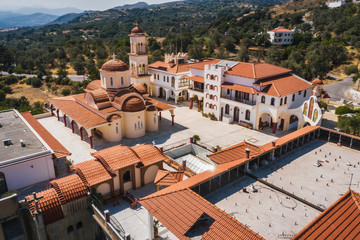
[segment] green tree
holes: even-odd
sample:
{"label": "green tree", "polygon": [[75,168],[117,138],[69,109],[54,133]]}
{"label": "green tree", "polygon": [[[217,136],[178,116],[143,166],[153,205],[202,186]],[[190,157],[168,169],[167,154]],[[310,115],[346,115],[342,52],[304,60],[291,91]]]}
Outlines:
{"label": "green tree", "polygon": [[152,38],[149,38],[147,43],[148,45],[148,49],[149,47],[150,52],[155,52],[153,51],[159,50],[161,49],[161,45],[160,44],[155,38],[151,37]]}
{"label": "green tree", "polygon": [[249,52],[247,48],[245,46],[241,46],[239,51],[237,55],[237,60],[243,62],[248,62],[250,58],[249,56]]}
{"label": "green tree", "polygon": [[272,47],[268,49],[266,56],[266,62],[277,65],[279,65],[282,59],[283,55],[283,54],[280,48],[276,46],[272,46]]}
{"label": "green tree", "polygon": [[152,53],[150,57],[149,58],[149,63],[152,63],[158,61],[163,61],[164,59],[163,54],[162,56],[162,52],[159,48],[158,50],[156,50],[153,52]]}

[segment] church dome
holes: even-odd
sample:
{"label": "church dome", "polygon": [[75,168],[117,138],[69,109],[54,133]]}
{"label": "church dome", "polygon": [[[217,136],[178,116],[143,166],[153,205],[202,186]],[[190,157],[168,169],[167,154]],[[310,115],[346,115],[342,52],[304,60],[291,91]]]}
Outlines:
{"label": "church dome", "polygon": [[136,27],[132,29],[131,33],[134,34],[139,34],[143,33],[143,30],[141,28],[137,27]]}
{"label": "church dome", "polygon": [[127,64],[120,60],[117,59],[113,59],[108,61],[102,65],[101,70],[106,71],[124,71],[129,70]]}
{"label": "church dome", "polygon": [[145,109],[145,105],[143,101],[143,100],[138,97],[134,96],[131,96],[124,101],[122,105],[122,111],[127,112],[136,112],[141,111]]}

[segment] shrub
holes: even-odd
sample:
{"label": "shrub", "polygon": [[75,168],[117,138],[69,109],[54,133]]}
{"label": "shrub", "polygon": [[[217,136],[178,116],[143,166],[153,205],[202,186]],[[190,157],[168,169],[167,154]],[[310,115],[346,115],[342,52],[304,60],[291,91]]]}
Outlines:
{"label": "shrub", "polygon": [[344,74],[350,75],[354,73],[358,73],[359,71],[357,66],[355,65],[351,65],[347,67],[346,66],[344,72],[346,73]]}
{"label": "shrub", "polygon": [[341,106],[337,108],[336,107],[335,114],[337,115],[341,115],[349,113],[353,113],[354,112],[350,107],[346,106]]}
{"label": "shrub", "polygon": [[193,140],[200,141],[200,137],[198,135],[194,135],[193,138]]}
{"label": "shrub", "polygon": [[1,101],[5,100],[6,96],[5,92],[1,90],[0,91],[0,101]]}
{"label": "shrub", "polygon": [[328,104],[323,101],[319,101],[320,107],[325,109],[325,111],[328,111]]}
{"label": "shrub", "polygon": [[63,96],[67,96],[70,95],[71,91],[70,89],[63,89],[61,92],[61,93]]}
{"label": "shrub", "polygon": [[27,85],[32,85],[32,87],[37,88],[41,87],[42,83],[42,82],[39,78],[35,77],[31,78],[28,78],[26,82]]}
{"label": "shrub", "polygon": [[360,77],[360,73],[356,73],[353,77],[353,82],[356,83],[356,82]]}

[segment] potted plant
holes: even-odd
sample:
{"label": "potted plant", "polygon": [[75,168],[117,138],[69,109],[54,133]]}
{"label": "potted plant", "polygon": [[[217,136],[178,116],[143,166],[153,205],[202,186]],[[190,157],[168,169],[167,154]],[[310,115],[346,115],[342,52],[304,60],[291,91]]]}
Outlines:
{"label": "potted plant", "polygon": [[154,226],[153,224],[154,230],[154,237],[157,238],[158,236],[158,229],[160,226],[160,222],[159,221],[154,219]]}
{"label": "potted plant", "polygon": [[263,122],[260,121],[259,124],[259,129],[262,130],[264,126]]}
{"label": "potted plant", "polygon": [[195,142],[200,141],[200,137],[198,135],[194,135],[193,138],[194,143],[197,143]]}

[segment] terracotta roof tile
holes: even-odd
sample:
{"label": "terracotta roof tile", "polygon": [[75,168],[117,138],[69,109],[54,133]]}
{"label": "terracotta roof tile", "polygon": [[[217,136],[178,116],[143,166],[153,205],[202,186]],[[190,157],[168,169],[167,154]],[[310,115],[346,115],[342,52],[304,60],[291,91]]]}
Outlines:
{"label": "terracotta roof tile", "polygon": [[95,185],[109,180],[112,179],[111,175],[110,175],[101,163],[95,160],[91,160],[80,163],[79,163],[73,166],[73,168],[79,176],[86,186],[90,187]]}
{"label": "terracotta roof tile", "polygon": [[149,65],[149,68],[151,68],[166,71],[172,73],[178,73],[189,72],[190,68],[193,64],[191,63],[176,64],[166,63],[161,61],[157,61]]}
{"label": "terracotta roof tile", "polygon": [[79,94],[81,95],[75,95],[67,97],[55,98],[49,100],[49,102],[73,119],[82,126],[89,129],[89,128],[93,128],[99,125],[107,123],[107,120],[101,117],[97,114],[83,106],[75,101],[75,97],[82,97],[83,99],[84,94]]}
{"label": "terracotta roof tile", "polygon": [[184,172],[182,171],[174,171],[158,170],[157,174],[155,178],[154,183],[155,185],[164,186],[170,186],[175,184],[183,180]]}
{"label": "terracotta roof tile", "polygon": [[296,76],[291,74],[287,74],[279,76],[270,78],[262,80],[259,81],[260,85],[265,87],[261,92],[265,93],[268,95],[280,97],[292,94],[312,87],[311,83],[307,82],[308,81],[303,80]]}
{"label": "terracotta roof tile", "polygon": [[152,104],[160,111],[171,110],[175,109],[175,107],[171,105],[165,103],[161,101],[153,99],[154,98],[147,98],[147,102],[150,104]]}
{"label": "terracotta roof tile", "polygon": [[294,235],[293,239],[359,239],[360,235],[360,208],[359,201],[360,197],[359,193],[349,190],[339,199],[327,209],[295,236]]}
{"label": "terracotta roof tile", "polygon": [[144,166],[148,166],[156,163],[164,161],[166,158],[164,154],[160,152],[160,151],[156,146],[147,144],[143,144],[132,147],[132,149],[140,159]]}
{"label": "terracotta roof tile", "polygon": [[56,191],[60,199],[61,204],[64,204],[77,199],[87,196],[87,195],[89,191],[85,186],[81,179],[80,178],[77,174],[73,174],[66,177],[61,178],[50,182],[50,184]]}
{"label": "terracotta roof tile", "polygon": [[33,117],[33,115],[29,112],[26,112],[21,114],[24,118],[31,126],[49,146],[54,152],[54,154],[56,158],[60,158],[71,155],[71,153],[54,137],[45,129],[37,119]]}
{"label": "terracotta roof tile", "polygon": [[[45,225],[55,222],[63,218],[64,216],[62,211],[61,204],[59,197],[55,189],[51,188],[50,189],[37,193],[36,196],[38,198],[42,196],[42,198],[38,200],[38,204],[39,208],[42,212],[43,219]],[[35,207],[35,203],[33,201],[29,203],[29,207],[32,214],[36,211]],[[33,200],[33,195],[26,196],[25,199],[28,203],[28,201]]]}
{"label": "terracotta roof tile", "polygon": [[191,68],[197,69],[204,70],[206,64],[207,65],[216,64],[222,61],[223,60],[218,59],[214,59],[212,60],[207,60],[192,64],[190,67]]}
{"label": "terracotta roof tile", "polygon": [[197,82],[204,83],[205,82],[204,77],[196,76],[190,76],[192,77],[187,77],[186,79]]}
{"label": "terracotta roof tile", "polygon": [[271,32],[294,32],[294,31],[287,29],[283,27],[280,27],[276,28],[270,31]]}
{"label": "terracotta roof tile", "polygon": [[237,160],[246,158],[246,149],[250,149],[250,158],[251,158],[260,154],[264,152],[264,150],[260,147],[256,146],[245,141],[240,143],[220,151],[209,155],[207,157],[218,164],[221,164]]}
{"label": "terracotta roof tile", "polygon": [[256,94],[258,93],[257,90],[252,87],[245,86],[237,84],[226,82],[225,82],[220,86],[223,88],[230,89],[243,92],[251,94]]}
{"label": "terracotta roof tile", "polygon": [[99,80],[94,80],[92,81],[87,85],[86,90],[91,91],[96,90],[101,88],[101,81]]}
{"label": "terracotta roof tile", "polygon": [[109,172],[110,172],[123,168],[136,164],[137,164],[141,162],[139,158],[131,148],[127,146],[118,145],[113,147],[105,149],[92,153],[91,154],[91,155],[99,160]]}
{"label": "terracotta roof tile", "polygon": [[213,219],[214,219],[214,223],[209,227],[209,230],[202,235],[202,239],[263,239],[263,238],[206,200],[189,189],[183,189],[181,190],[156,196],[151,196],[140,199],[140,203],[154,216],[179,239],[190,239],[185,235],[204,213]]}

